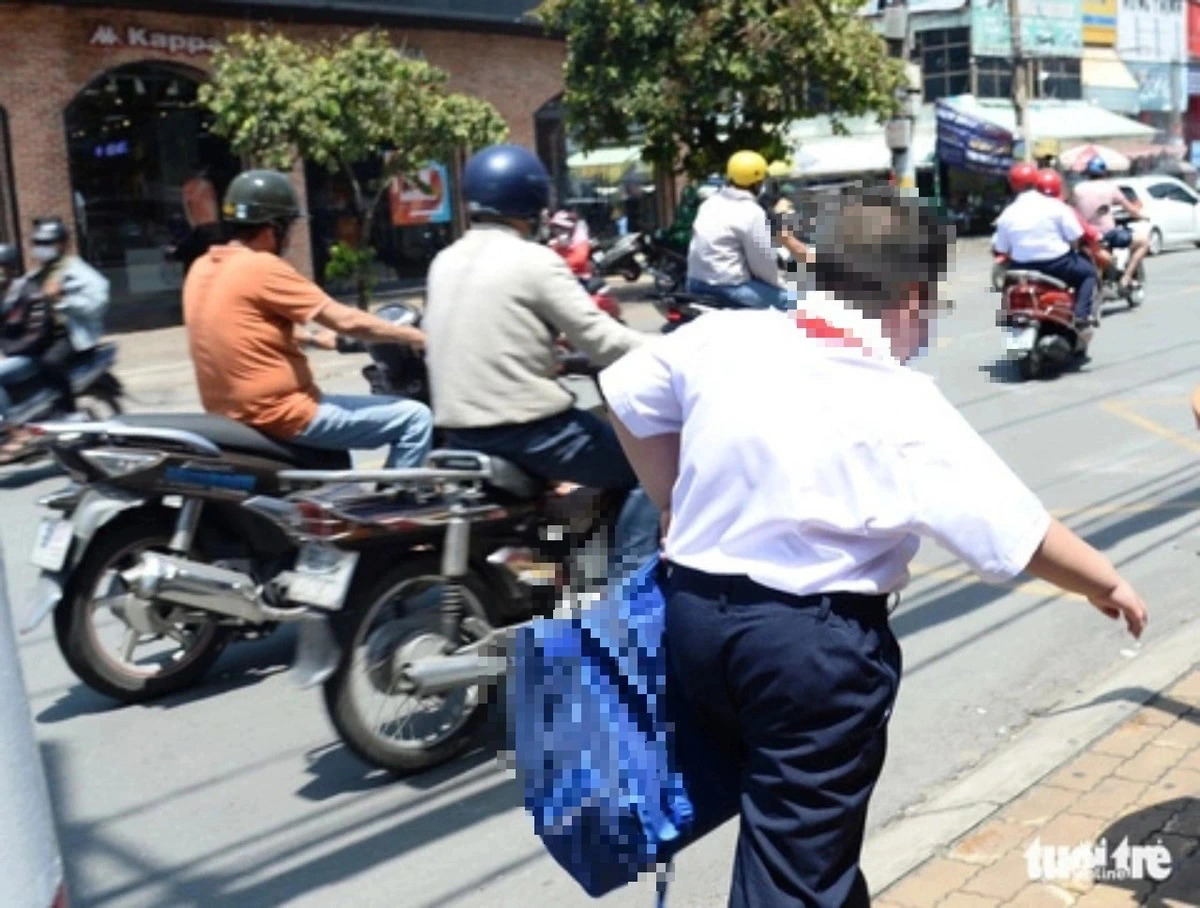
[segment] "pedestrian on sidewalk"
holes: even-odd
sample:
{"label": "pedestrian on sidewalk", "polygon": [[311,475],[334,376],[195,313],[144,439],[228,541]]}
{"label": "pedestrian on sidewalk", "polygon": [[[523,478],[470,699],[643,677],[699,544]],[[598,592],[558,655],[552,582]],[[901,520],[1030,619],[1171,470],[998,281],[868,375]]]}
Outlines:
{"label": "pedestrian on sidewalk", "polygon": [[899,681],[902,654],[888,624],[888,597],[905,586],[921,534],[935,539],[989,581],[1007,581],[1025,570],[1080,595],[1138,637],[1147,621],[1144,603],[1106,558],[1054,519],[926,377],[903,366],[927,346],[950,241],[931,211],[889,189],[860,191],[822,205],[813,242],[822,250],[810,266],[817,288],[799,298],[797,311],[716,312],[629,354],[602,374],[601,382],[620,440],[647,492],[667,518],[666,651],[675,678],[717,753],[737,767],[741,824],[729,902],[730,906],[868,906],[870,892],[859,866],[869,797],[883,765],[887,727]]}

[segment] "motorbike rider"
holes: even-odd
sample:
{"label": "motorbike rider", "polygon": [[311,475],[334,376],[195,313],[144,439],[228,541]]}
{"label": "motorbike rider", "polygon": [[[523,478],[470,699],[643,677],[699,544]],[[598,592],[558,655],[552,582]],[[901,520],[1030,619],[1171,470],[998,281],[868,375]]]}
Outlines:
{"label": "motorbike rider", "polygon": [[727,164],[727,185],[704,202],[697,213],[688,254],[688,292],[719,297],[736,307],[761,309],[769,307],[788,308],[788,292],[781,284],[767,216],[758,199],[768,168],[766,160],[754,151],[740,151],[731,156]]}
{"label": "motorbike rider", "polygon": [[1141,217],[1142,203],[1128,199],[1108,177],[1108,168],[1103,158],[1097,155],[1088,160],[1085,171],[1087,178],[1074,187],[1073,198],[1074,207],[1085,221],[1101,230],[1103,243],[1110,248],[1130,248],[1130,259],[1120,281],[1121,292],[1127,292],[1131,287],[1139,266],[1149,252],[1149,239],[1140,232],[1136,234],[1127,227],[1119,227],[1114,217],[1114,206],[1122,208],[1135,218]]}
{"label": "motorbike rider", "polygon": [[271,170],[250,170],[237,175],[226,191],[222,211],[230,242],[212,247],[189,270],[183,289],[184,316],[197,383],[205,410],[243,423],[282,440],[322,449],[371,449],[390,445],[387,468],[422,465],[431,447],[432,421],[429,409],[417,401],[366,395],[325,395],[318,388],[301,347],[302,327],[312,321],[336,334],[371,342],[422,347],[423,334],[412,327],[395,325],[359,309],[336,302],[283,259],[293,223],[304,215],[287,175]]}
{"label": "motorbike rider", "polygon": [[1015,197],[997,219],[993,245],[994,251],[1008,256],[1014,269],[1026,269],[1038,271],[1065,282],[1075,290],[1075,315],[1078,322],[1098,325],[1099,321],[1093,313],[1093,302],[1097,287],[1097,274],[1095,266],[1088,258],[1077,251],[1077,245],[1084,235],[1084,229],[1070,207],[1060,200],[1037,192],[1037,169],[1030,163],[1018,162],[1009,169],[1009,183]]}
{"label": "motorbike rider", "polygon": [[550,238],[548,245],[562,256],[573,273],[581,280],[586,280],[592,276],[591,257],[591,244],[586,223],[571,211],[561,210],[551,217],[548,223]]}
{"label": "motorbike rider", "polygon": [[20,269],[20,254],[16,246],[6,243],[0,243],[0,304],[6,299],[10,288],[19,275]]}
{"label": "motorbike rider", "polygon": [[596,489],[629,490],[616,527],[620,569],[641,564],[657,547],[658,514],[638,484],[611,426],[597,416],[574,406],[574,397],[556,381],[556,339],[560,332],[597,367],[610,364],[644,341],[644,336],[622,325],[599,310],[559,256],[533,239],[550,194],[550,176],[539,159],[524,147],[498,144],[479,151],[466,164],[462,187],[472,225],[464,236],[435,256],[428,273],[423,327],[427,334],[427,362],[436,425],[445,431],[445,445],[498,456],[547,481],[576,483]]}

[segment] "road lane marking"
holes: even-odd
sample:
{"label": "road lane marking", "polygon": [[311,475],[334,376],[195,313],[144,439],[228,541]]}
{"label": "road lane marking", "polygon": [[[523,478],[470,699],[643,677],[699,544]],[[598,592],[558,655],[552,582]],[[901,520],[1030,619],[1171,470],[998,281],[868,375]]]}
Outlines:
{"label": "road lane marking", "polygon": [[1101,401],[1099,406],[1107,412],[1136,426],[1147,432],[1169,441],[1194,453],[1200,454],[1200,441],[1185,435],[1130,410],[1124,402],[1116,400]]}

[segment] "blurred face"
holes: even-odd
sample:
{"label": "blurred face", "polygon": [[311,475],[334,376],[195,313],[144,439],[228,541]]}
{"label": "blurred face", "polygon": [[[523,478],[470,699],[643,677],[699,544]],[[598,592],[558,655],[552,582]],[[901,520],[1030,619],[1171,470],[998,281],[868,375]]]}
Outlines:
{"label": "blurred face", "polygon": [[932,306],[936,287],[915,283],[910,286],[906,299],[906,306],[883,313],[881,320],[885,336],[890,340],[892,356],[903,363],[925,352],[929,344],[933,317]]}
{"label": "blurred face", "polygon": [[32,248],[32,256],[34,260],[40,263],[45,263],[52,262],[61,257],[63,250],[62,244],[46,243],[35,243]]}

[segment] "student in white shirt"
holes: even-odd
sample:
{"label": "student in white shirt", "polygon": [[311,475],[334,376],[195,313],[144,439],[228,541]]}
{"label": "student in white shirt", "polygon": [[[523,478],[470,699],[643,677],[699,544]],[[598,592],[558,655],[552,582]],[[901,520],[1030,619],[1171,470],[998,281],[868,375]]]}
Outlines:
{"label": "student in white shirt", "polygon": [[1016,197],[998,218],[993,243],[994,250],[1009,257],[1013,268],[1037,270],[1065,282],[1075,290],[1075,314],[1078,321],[1099,325],[1099,321],[1093,318],[1092,310],[1098,279],[1095,264],[1076,250],[1076,244],[1083,236],[1084,230],[1073,210],[1059,199],[1043,195],[1036,190],[1037,169],[1031,164],[1019,162],[1010,169],[1009,181]]}
{"label": "student in white shirt", "polygon": [[734,307],[753,309],[769,307],[783,309],[788,307],[787,292],[781,283],[766,213],[757,200],[769,168],[766,159],[753,151],[740,151],[731,156],[727,165],[728,184],[701,204],[693,224],[693,233],[688,252],[688,292],[721,297]]}
{"label": "student in white shirt", "polygon": [[684,700],[694,709],[715,753],[730,761],[740,789],[741,823],[730,906],[869,906],[868,887],[858,866],[868,801],[883,764],[888,724],[901,670],[900,650],[888,624],[887,597],[906,585],[920,535],[933,538],[990,581],[1010,580],[1024,570],[1079,594],[1138,637],[1147,619],[1144,603],[1108,560],[1056,520],[938,391],[932,380],[902,365],[925,346],[949,245],[934,216],[915,202],[884,189],[853,193],[818,214],[815,243],[822,250],[810,267],[818,289],[799,297],[796,312],[713,313],[627,355],[602,373],[601,382],[619,438],[645,489],[667,518],[666,651]]}

